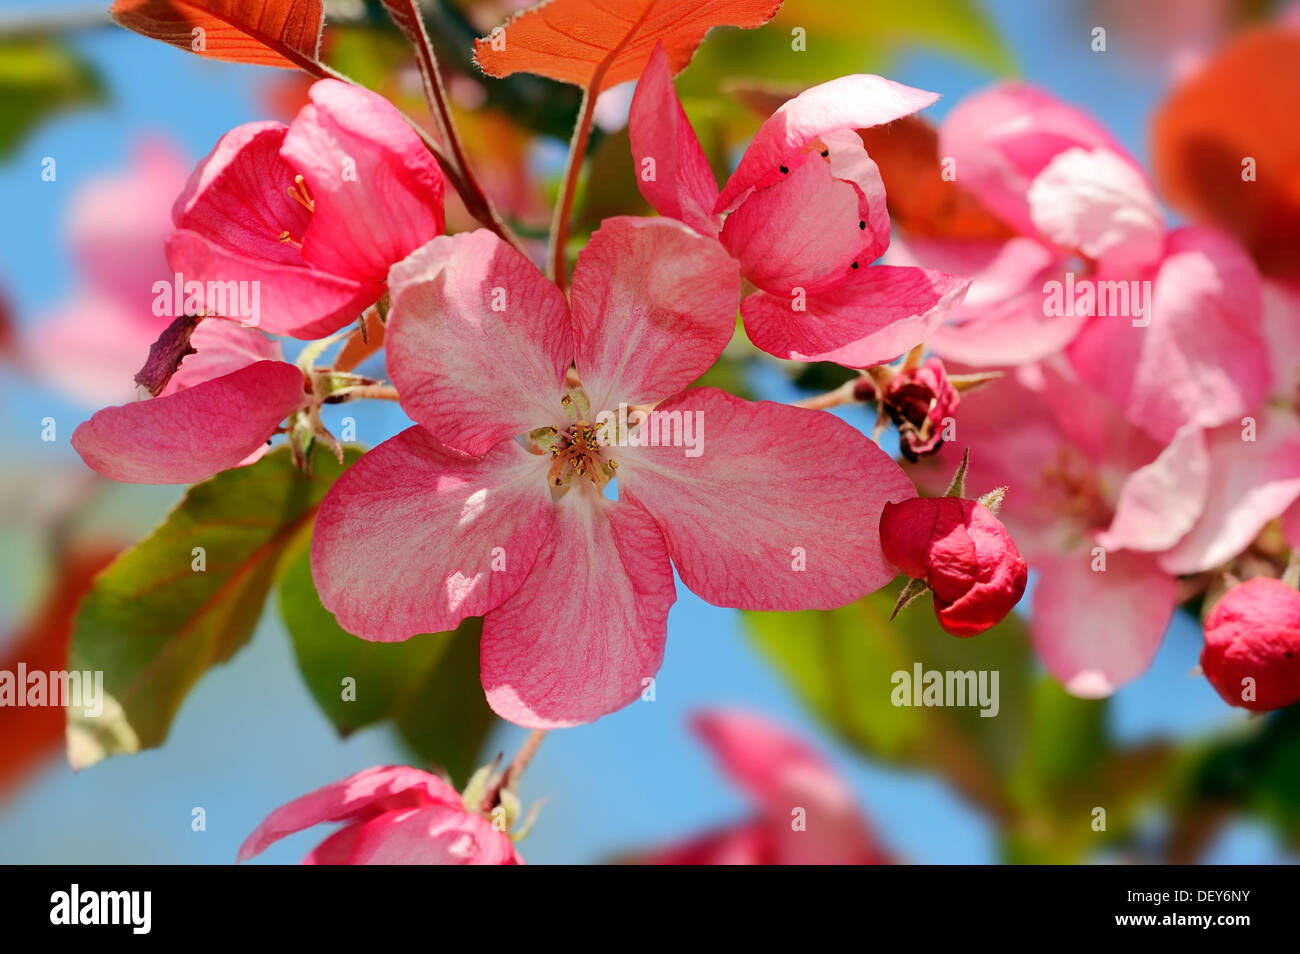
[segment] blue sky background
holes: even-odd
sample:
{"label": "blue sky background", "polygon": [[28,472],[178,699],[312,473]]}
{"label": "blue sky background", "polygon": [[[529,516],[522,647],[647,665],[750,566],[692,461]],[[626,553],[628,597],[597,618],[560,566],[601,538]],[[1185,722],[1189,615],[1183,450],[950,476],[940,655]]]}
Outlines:
{"label": "blue sky background", "polygon": [[[932,778],[867,766],[817,728],[778,678],[747,645],[735,612],[706,605],[679,585],[655,703],[637,703],[590,726],[550,734],[524,781],[523,800],[548,799],[539,822],[521,850],[533,862],[587,862],[741,818],[749,810],[687,731],[686,716],[701,705],[741,704],[796,728],[826,751],[851,782],[864,809],[896,853],[915,861],[968,863],[994,860],[993,836],[978,816]],[[339,741],[306,692],[276,614],[268,612],[249,647],[205,677],[185,703],[163,748],[105,762],[77,776],[57,759],[0,807],[0,862],[232,862],[239,843],[268,811],[299,794],[374,764],[406,760],[404,752],[384,728]],[[206,61],[115,29],[81,35],[74,43],[98,66],[112,94],[109,108],[68,114],[44,125],[0,171],[0,284],[23,321],[70,295],[76,282],[61,239],[70,199],[86,178],[121,168],[139,136],[162,132],[198,160],[230,126],[264,117],[256,94],[262,71]],[[1074,4],[998,1],[985,4],[1025,76],[1097,114],[1141,159],[1146,159],[1145,123],[1164,86],[1160,77],[1116,56],[1099,56],[1088,49],[1088,24],[1074,21]],[[1187,677],[1199,650],[1199,632],[1188,624],[1176,625],[1150,672],[1118,693],[1113,709],[1116,728],[1126,741],[1162,732],[1182,733],[1238,722],[1203,681]],[[3,471],[6,524],[22,506],[12,487],[79,465],[65,438],[90,411],[7,375],[0,385],[0,434],[7,449]],[[952,102],[989,82],[988,75],[935,54],[905,54],[890,78],[943,93],[944,99],[928,114],[937,120]],[[28,605],[39,576],[39,553],[19,527],[0,532],[0,617],[12,619]],[[123,490],[106,502],[102,519],[144,530],[177,495],[173,490]],[[1210,861],[1257,862],[1279,857],[1266,831],[1240,823],[1214,849]],[[406,422],[395,406],[352,407],[360,440],[373,446]],[[269,861],[297,861],[324,832],[288,838],[262,856]],[[3,0],[0,11],[84,6],[59,0]],[[493,739],[491,748],[512,752],[524,734],[511,726]],[[793,396],[778,374],[757,382],[768,397]],[[42,443],[39,422],[48,415],[59,421],[59,442]],[[40,181],[43,156],[58,158],[58,180]],[[191,832],[191,809],[206,810],[207,831]],[[870,426],[862,411],[845,414],[858,426]]]}

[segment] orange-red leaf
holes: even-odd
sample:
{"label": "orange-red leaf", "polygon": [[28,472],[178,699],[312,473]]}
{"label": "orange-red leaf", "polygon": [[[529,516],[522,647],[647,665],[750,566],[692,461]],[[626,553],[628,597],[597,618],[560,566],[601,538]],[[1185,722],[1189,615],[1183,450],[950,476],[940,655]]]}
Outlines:
{"label": "orange-red leaf", "polygon": [[[709,28],[724,25],[753,28],[770,20],[782,5],[779,0],[560,0],[550,0],[522,12],[506,24],[503,32],[475,41],[475,59],[487,74],[501,78],[520,71],[537,74],[587,88],[596,80],[595,92],[640,76],[657,41],[663,42],[673,74],[686,67]],[[603,77],[596,74],[608,58]]]}
{"label": "orange-red leaf", "polygon": [[[17,674],[19,663],[24,664],[28,673],[57,671],[65,668],[73,619],[80,600],[88,590],[94,575],[111,561],[118,548],[105,544],[87,544],[78,547],[67,554],[58,568],[50,591],[25,626],[11,637],[8,650],[0,662],[0,670]],[[10,787],[47,755],[51,755],[61,748],[65,732],[65,710],[59,706],[46,705],[37,707],[0,706],[0,793]]]}
{"label": "orange-red leaf", "polygon": [[[1238,237],[1266,273],[1300,275],[1300,127],[1295,123],[1300,94],[1300,33],[1293,29],[1262,28],[1240,35],[1206,64],[1204,68],[1176,89],[1156,113],[1153,124],[1154,171],[1167,199],[1197,219],[1214,223]],[[1245,160],[1254,159],[1255,182],[1242,178]]]}
{"label": "orange-red leaf", "polygon": [[907,116],[890,123],[859,132],[869,154],[878,166],[885,185],[889,210],[896,224],[907,236],[956,240],[1001,240],[1013,237],[1013,230],[986,210],[975,197],[956,182],[944,179],[938,151],[938,135],[934,127],[921,117]]}
{"label": "orange-red leaf", "polygon": [[322,0],[114,0],[111,16],[121,25],[135,32],[214,59],[285,68],[305,68],[319,63],[319,49],[324,17]]}

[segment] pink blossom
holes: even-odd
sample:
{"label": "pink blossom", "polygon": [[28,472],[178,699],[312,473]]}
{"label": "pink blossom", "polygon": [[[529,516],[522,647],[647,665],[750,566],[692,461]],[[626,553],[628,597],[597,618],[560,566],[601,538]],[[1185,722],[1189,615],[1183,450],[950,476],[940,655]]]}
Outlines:
{"label": "pink blossom", "polygon": [[[339,480],[321,505],[312,545],[312,567],[321,599],[349,632],[383,642],[451,629],[467,616],[484,615],[480,672],[489,703],[500,715],[522,725],[548,727],[589,721],[634,701],[660,667],[674,588],[670,559],[688,588],[716,605],[768,610],[839,607],[885,584],[895,574],[881,556],[877,520],[884,504],[916,493],[898,466],[870,440],[830,414],[769,403],[751,403],[712,388],[682,390],[712,365],[731,335],[738,294],[735,264],[717,244],[668,219],[617,218],[605,221],[578,258],[569,303],[523,256],[486,230],[435,239],[392,269],[388,341],[390,373],[414,426],[370,451]],[[618,500],[602,493],[617,475]],[[572,362],[582,387],[565,382]]]}
{"label": "pink blossom", "polygon": [[281,421],[307,403],[304,374],[294,365],[280,360],[280,345],[258,332],[217,318],[200,321],[189,341],[198,353],[188,356],[159,396],[102,409],[77,428],[70,441],[87,465],[104,476],[122,482],[156,484],[196,482],[231,467],[249,463],[260,457]]}
{"label": "pink blossom", "polygon": [[887,864],[893,862],[856,806],[852,792],[818,754],[792,735],[764,719],[739,711],[708,711],[695,716],[692,727],[711,750],[727,775],[753,799],[759,811],[755,818],[653,853],[644,859],[647,863],[664,865],[849,864]]}
{"label": "pink blossom", "polygon": [[459,793],[439,777],[413,768],[389,766],[371,768],[302,796],[272,812],[244,842],[237,857],[240,862],[255,856],[279,839],[325,822],[344,822],[343,826],[324,840],[303,859],[303,864],[371,864],[508,865],[522,863],[508,834],[495,828],[485,816],[466,809]]}
{"label": "pink blossom", "polygon": [[881,536],[885,556],[912,578],[924,580],[933,592],[934,612],[944,630],[955,636],[967,637],[981,633],[1002,620],[1022,598],[1027,580],[1027,568],[1007,530],[990,510],[976,501],[951,497],[915,498],[885,506],[881,519]]}
{"label": "pink blossom", "polygon": [[1228,704],[1260,712],[1282,708],[1300,701],[1300,593],[1279,580],[1261,577],[1252,579],[1230,589],[1213,608],[1205,621],[1205,642],[1201,656],[1201,666],[1209,682]]}
{"label": "pink blossom", "polygon": [[[312,85],[309,102],[288,127],[276,122],[249,123],[229,131],[194,172],[172,208],[176,231],[167,242],[168,262],[187,282],[259,282],[261,327],[272,333],[315,339],[337,330],[355,319],[383,293],[389,267],[443,230],[443,179],[436,161],[397,110],[382,97],[351,84],[327,78]],[[207,306],[216,312],[221,306],[209,295]]]}
{"label": "pink blossom", "polygon": [[165,140],[148,140],[138,145],[127,172],[94,180],[78,189],[72,199],[68,233],[72,257],[81,279],[81,287],[67,300],[37,319],[26,343],[26,357],[40,376],[71,396],[93,407],[133,395],[132,376],[139,368],[149,347],[172,319],[155,315],[152,308],[154,282],[170,274],[162,249],[170,228],[170,200],[185,182],[185,160]]}
{"label": "pink blossom", "polygon": [[759,288],[740,304],[747,332],[755,345],[780,358],[826,360],[861,368],[892,360],[926,339],[963,295],[969,280],[935,271],[872,264],[888,249],[890,228],[883,182],[855,130],[887,123],[931,104],[938,96],[870,75],[851,75],[811,88],[787,102],[763,123],[721,193],[674,90],[666,55],[657,45],[635,90],[628,127],[641,193],[662,215],[680,220],[704,236],[717,239],[738,264],[742,275]]}

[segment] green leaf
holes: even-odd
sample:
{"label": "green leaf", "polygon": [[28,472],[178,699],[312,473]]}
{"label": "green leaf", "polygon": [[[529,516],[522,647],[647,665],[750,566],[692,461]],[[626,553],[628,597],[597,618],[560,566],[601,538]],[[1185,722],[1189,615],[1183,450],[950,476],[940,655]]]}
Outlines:
{"label": "green leaf", "polygon": [[412,695],[411,702],[396,714],[396,725],[402,738],[419,757],[445,769],[458,785],[466,781],[478,764],[478,756],[488,734],[496,723],[496,718],[487,704],[480,680],[479,655],[482,619],[471,617],[450,633],[414,638],[447,640],[448,644],[438,663]]}
{"label": "green leaf", "polygon": [[0,159],[6,158],[16,151],[23,138],[41,122],[58,111],[104,99],[103,88],[97,75],[89,64],[70,50],[50,39],[24,38],[0,41]]}
{"label": "green leaf", "polygon": [[[227,660],[250,638],[284,556],[308,533],[321,500],[343,470],[330,454],[317,454],[313,476],[307,477],[293,467],[288,449],[281,447],[250,466],[231,469],[190,488],[180,503],[149,536],[120,556],[96,580],[78,612],[69,653],[69,668],[104,672],[104,712],[97,717],[79,708],[68,708],[68,754],[74,768],[82,768],[112,755],[161,745],[186,694],[210,666]],[[350,448],[345,461],[350,465],[361,453]]]}
{"label": "green leaf", "polygon": [[[314,699],[341,735],[392,718],[400,734],[421,758],[441,766],[460,783],[471,773],[493,717],[485,702],[478,675],[478,639],[481,632],[480,620],[468,620],[455,632],[416,636],[400,643],[374,643],[347,633],[321,604],[311,576],[308,548],[304,546],[285,572],[278,589],[279,609],[290,634],[300,670]],[[351,679],[352,699],[344,698],[344,679]]]}
{"label": "green leaf", "polygon": [[[1024,744],[1031,668],[1025,626],[1014,615],[982,635],[962,640],[945,633],[934,618],[929,597],[917,601],[890,623],[889,616],[902,585],[898,582],[843,609],[825,612],[745,613],[753,639],[815,713],[846,741],[864,754],[889,764],[928,769],[944,775],[967,797],[995,815],[1010,815],[1013,811],[999,778],[1011,768]],[[904,672],[911,680],[919,663],[922,671],[990,671],[998,674],[998,714],[982,717],[980,706],[934,707],[894,704],[895,673]]]}

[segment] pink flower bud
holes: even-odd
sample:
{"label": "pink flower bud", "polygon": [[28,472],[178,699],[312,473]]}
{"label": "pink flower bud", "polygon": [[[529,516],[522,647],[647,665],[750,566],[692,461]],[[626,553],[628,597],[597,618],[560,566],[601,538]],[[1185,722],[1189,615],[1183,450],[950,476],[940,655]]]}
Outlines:
{"label": "pink flower bud", "polygon": [[949,380],[943,363],[940,359],[932,357],[919,367],[903,371],[894,376],[884,390],[883,407],[899,429],[901,450],[906,458],[914,461],[925,455],[937,452],[942,442],[945,419],[953,417],[960,402],[960,396]]}
{"label": "pink flower bud", "polygon": [[1229,590],[1205,620],[1201,666],[1209,682],[1227,703],[1256,711],[1268,711],[1292,705],[1300,699],[1300,594],[1279,580],[1263,577],[1252,579]]}
{"label": "pink flower bud", "polygon": [[1024,595],[1028,570],[1007,530],[988,508],[973,500],[953,497],[918,498],[884,505],[880,526],[884,556],[911,577],[924,580],[933,591],[935,613],[942,627],[952,635],[964,637],[974,636],[1001,621]]}

